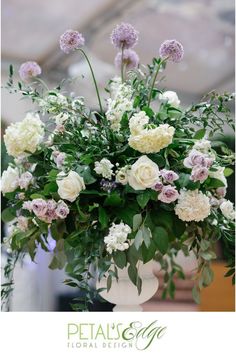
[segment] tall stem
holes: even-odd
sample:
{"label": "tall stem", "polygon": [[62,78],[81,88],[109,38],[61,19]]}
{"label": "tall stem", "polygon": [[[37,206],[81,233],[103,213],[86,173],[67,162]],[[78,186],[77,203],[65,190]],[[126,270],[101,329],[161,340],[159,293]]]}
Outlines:
{"label": "tall stem", "polygon": [[124,81],[124,61],[123,63],[124,55],[124,46],[122,43],[121,54],[121,78],[123,84]]}
{"label": "tall stem", "polygon": [[94,71],[93,70],[90,62],[87,55],[86,54],[83,50],[79,48],[78,50],[83,54],[89,66],[92,76],[96,91],[98,100],[101,113],[103,113],[103,107],[102,109],[101,99],[100,97],[98,88],[94,73]]}
{"label": "tall stem", "polygon": [[164,62],[166,59],[167,58],[163,59],[162,62],[161,60],[157,67],[152,83],[149,95],[148,102],[147,106],[149,107],[151,102],[152,97],[152,93],[156,80],[158,74],[161,66]]}

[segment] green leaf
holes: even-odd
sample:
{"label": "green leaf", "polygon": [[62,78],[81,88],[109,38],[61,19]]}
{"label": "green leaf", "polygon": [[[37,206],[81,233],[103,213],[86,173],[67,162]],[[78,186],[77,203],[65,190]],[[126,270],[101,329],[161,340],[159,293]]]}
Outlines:
{"label": "green leaf", "polygon": [[108,293],[111,288],[112,284],[112,277],[110,274],[107,278],[107,291]]}
{"label": "green leaf", "polygon": [[146,228],[148,227],[142,226],[141,228],[143,236],[143,239],[145,244],[147,248],[150,246],[151,240],[152,235],[150,229]]}
{"label": "green leaf", "polygon": [[205,182],[204,184],[206,184],[208,188],[214,188],[225,187],[225,185],[221,180],[214,178],[208,178]]}
{"label": "green leaf", "polygon": [[141,229],[137,232],[137,233],[134,240],[134,244],[137,250],[139,249],[143,242],[143,233]]}
{"label": "green leaf", "polygon": [[186,223],[181,220],[176,216],[174,216],[173,221],[173,233],[175,237],[180,238],[184,233],[186,229]]}
{"label": "green leaf", "polygon": [[122,204],[122,200],[119,194],[117,193],[112,193],[108,196],[107,197],[104,202],[104,206],[118,206]]}
{"label": "green leaf", "polygon": [[45,199],[44,195],[43,194],[35,193],[30,195],[30,199],[33,199],[31,200],[36,199]]}
{"label": "green leaf", "polygon": [[136,284],[138,292],[138,295],[140,295],[142,290],[142,280],[138,275],[137,279],[137,283]]}
{"label": "green leaf", "polygon": [[7,208],[4,210],[3,211],[1,215],[2,221],[5,223],[7,223],[11,221],[16,217],[15,210],[12,208]]}
{"label": "green leaf", "polygon": [[149,192],[144,192],[144,193],[137,195],[137,201],[139,205],[142,209],[144,209],[148,202],[150,198],[150,196]]}
{"label": "green leaf", "polygon": [[128,249],[127,254],[127,258],[129,263],[133,266],[135,266],[138,261],[138,260],[142,259],[141,249],[137,250],[134,244],[132,244]]}
{"label": "green leaf", "polygon": [[51,182],[47,184],[44,187],[44,194],[47,195],[51,195],[49,194],[53,193],[57,192],[58,188],[57,184],[55,183],[57,182]]}
{"label": "green leaf", "polygon": [[81,169],[79,169],[79,173],[84,180],[84,182],[86,185],[93,184],[95,181],[96,183],[96,178],[93,177],[91,173],[91,170],[89,166],[83,166],[81,171]]}
{"label": "green leaf", "polygon": [[154,242],[154,241],[151,240],[149,247],[146,247],[145,244],[143,244],[141,250],[142,248],[142,254],[143,262],[146,263],[153,259],[157,250],[157,248]]}
{"label": "green leaf", "polygon": [[210,267],[206,266],[205,266],[202,272],[203,283],[205,286],[209,286],[212,282],[214,278],[214,273]]}
{"label": "green leaf", "polygon": [[195,285],[192,290],[192,294],[194,301],[198,304],[200,304],[200,292],[196,285]]}
{"label": "green leaf", "polygon": [[142,111],[143,111],[148,115],[146,116],[153,117],[154,116],[154,112],[153,111],[150,107],[146,106],[144,106],[143,108],[142,106]]}
{"label": "green leaf", "polygon": [[130,279],[135,286],[137,283],[137,279],[138,275],[136,266],[134,266],[130,265],[128,268],[128,274]]}
{"label": "green leaf", "polygon": [[193,138],[196,139],[200,140],[200,139],[204,138],[206,131],[206,129],[202,129],[198,130],[195,134]]}
{"label": "green leaf", "polygon": [[179,175],[179,179],[176,181],[176,185],[177,185],[182,188],[187,186],[190,180],[189,179],[190,175],[188,174],[182,173]]}
{"label": "green leaf", "polygon": [[165,254],[167,252],[168,248],[169,241],[168,236],[168,234],[166,230],[162,227],[159,227],[159,226],[154,229],[153,238],[156,245],[159,250],[162,254]]}
{"label": "green leaf", "polygon": [[109,218],[107,214],[105,209],[100,206],[99,209],[99,221],[102,227],[102,229],[105,229],[106,228],[108,224]]}
{"label": "green leaf", "polygon": [[133,230],[134,232],[137,231],[142,223],[142,216],[141,214],[137,214],[133,216]]}
{"label": "green leaf", "polygon": [[227,177],[228,177],[234,173],[234,170],[230,168],[225,168],[224,171],[224,176]]}
{"label": "green leaf", "polygon": [[127,262],[126,255],[124,251],[117,251],[113,254],[113,258],[115,263],[118,267],[122,269],[126,266]]}

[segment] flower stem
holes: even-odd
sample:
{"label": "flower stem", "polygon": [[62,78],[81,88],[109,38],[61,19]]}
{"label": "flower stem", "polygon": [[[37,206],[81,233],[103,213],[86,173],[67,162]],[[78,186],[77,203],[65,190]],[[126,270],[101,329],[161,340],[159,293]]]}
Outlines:
{"label": "flower stem", "polygon": [[93,69],[92,68],[92,67],[87,55],[86,54],[81,48],[77,49],[83,54],[89,66],[92,76],[96,91],[98,100],[101,113],[103,113],[103,107],[102,109],[101,99],[100,97],[98,88],[96,80]]}
{"label": "flower stem", "polygon": [[161,60],[157,66],[157,68],[154,76],[153,79],[149,95],[148,102],[147,106],[149,107],[151,102],[153,89],[156,81],[157,76],[162,65],[167,59],[166,57],[165,59]]}
{"label": "flower stem", "polygon": [[123,63],[124,55],[124,45],[122,45],[121,52],[121,78],[123,84],[124,81],[124,61]]}

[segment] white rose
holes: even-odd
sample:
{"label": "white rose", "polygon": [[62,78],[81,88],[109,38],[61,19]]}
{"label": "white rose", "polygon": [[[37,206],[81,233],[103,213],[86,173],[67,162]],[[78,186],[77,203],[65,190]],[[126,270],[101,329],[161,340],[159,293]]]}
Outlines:
{"label": "white rose", "polygon": [[225,201],[220,205],[220,209],[221,209],[223,215],[227,218],[233,220],[235,218],[235,214],[233,206],[233,203],[231,201],[227,200]]}
{"label": "white rose", "polygon": [[1,185],[1,189],[3,194],[7,193],[12,192],[19,186],[19,172],[17,168],[13,168],[9,166],[8,166],[7,170],[4,171],[2,175]]}
{"label": "white rose", "polygon": [[171,105],[177,107],[180,105],[180,101],[176,93],[177,92],[171,91],[168,91],[164,92],[165,93],[159,95],[159,99],[162,101],[166,101]]}
{"label": "white rose", "polygon": [[151,160],[145,155],[139,158],[131,167],[131,169],[128,173],[128,182],[131,187],[136,190],[145,190],[146,188],[150,188],[154,186],[159,180],[160,172],[158,166]]}
{"label": "white rose", "polygon": [[61,198],[69,201],[72,202],[76,199],[81,191],[85,189],[85,186],[83,178],[77,173],[74,171],[70,171],[68,175],[66,177],[64,173],[65,172],[60,172],[57,176],[58,193]]}

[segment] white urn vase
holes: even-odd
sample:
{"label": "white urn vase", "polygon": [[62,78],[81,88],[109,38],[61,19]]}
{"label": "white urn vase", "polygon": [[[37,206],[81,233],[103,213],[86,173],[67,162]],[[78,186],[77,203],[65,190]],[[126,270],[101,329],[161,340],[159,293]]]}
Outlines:
{"label": "white urn vase", "polygon": [[[116,305],[113,309],[114,312],[127,311],[143,311],[141,304],[149,300],[156,292],[159,284],[157,279],[153,272],[155,261],[151,261],[145,264],[139,261],[138,267],[138,271],[139,275],[142,280],[142,286],[141,293],[139,294],[136,286],[130,281],[128,274],[128,267],[121,269],[118,268],[118,281],[115,279],[113,279],[112,285],[109,291],[105,290],[99,294],[107,301]],[[99,283],[99,280],[96,284],[97,289],[102,288],[106,288],[107,284],[106,278],[104,276]]]}

